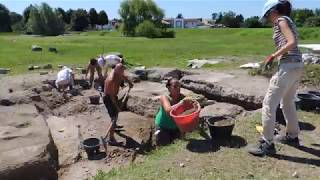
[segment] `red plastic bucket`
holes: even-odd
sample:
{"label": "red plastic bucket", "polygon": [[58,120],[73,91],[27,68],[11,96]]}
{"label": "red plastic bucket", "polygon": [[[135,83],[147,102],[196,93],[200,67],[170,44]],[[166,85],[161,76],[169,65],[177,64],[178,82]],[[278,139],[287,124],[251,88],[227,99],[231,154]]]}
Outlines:
{"label": "red plastic bucket", "polygon": [[[189,101],[182,103],[178,104],[171,110],[170,115],[174,120],[181,132],[190,132],[196,128],[199,122],[199,117],[201,108],[200,104],[196,101]],[[186,110],[187,111],[192,109],[196,109],[195,111],[189,114],[185,114]]]}

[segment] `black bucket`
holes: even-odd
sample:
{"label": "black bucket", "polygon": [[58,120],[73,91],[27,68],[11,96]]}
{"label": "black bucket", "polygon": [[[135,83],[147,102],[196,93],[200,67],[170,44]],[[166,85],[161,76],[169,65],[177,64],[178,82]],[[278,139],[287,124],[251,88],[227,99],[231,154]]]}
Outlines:
{"label": "black bucket", "polygon": [[213,116],[211,117],[206,119],[206,121],[208,125],[209,130],[212,140],[230,140],[231,138],[232,132],[234,128],[235,122],[234,124],[234,119],[224,116]]}
{"label": "black bucket", "polygon": [[99,148],[100,150],[100,140],[96,138],[89,138],[83,141],[83,145],[84,149],[87,154],[89,160],[90,160],[94,159],[95,155],[99,154],[100,153]]}
{"label": "black bucket", "polygon": [[318,107],[320,106],[320,97],[317,96],[313,94],[309,94],[305,93],[307,94],[298,94],[298,98],[300,99],[299,105],[301,109],[301,110],[310,111],[314,110]]}
{"label": "black bucket", "polygon": [[316,91],[308,91],[309,94],[312,94],[319,97],[320,99],[320,92]]}
{"label": "black bucket", "polygon": [[91,104],[98,105],[100,101],[100,96],[98,95],[94,95],[89,97],[90,101]]}

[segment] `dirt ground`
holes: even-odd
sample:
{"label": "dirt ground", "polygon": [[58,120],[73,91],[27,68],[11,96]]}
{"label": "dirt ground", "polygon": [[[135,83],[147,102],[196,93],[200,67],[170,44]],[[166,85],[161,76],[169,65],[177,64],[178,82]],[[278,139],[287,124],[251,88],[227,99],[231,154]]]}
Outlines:
{"label": "dirt ground", "polygon": [[[96,138],[105,137],[107,128],[111,121],[103,104],[101,98],[98,105],[90,104],[89,96],[100,94],[95,89],[83,90],[79,85],[74,86],[78,91],[75,96],[69,93],[60,93],[55,89],[47,88],[45,81],[49,79],[54,79],[54,74],[50,74],[45,76],[39,76],[35,74],[22,75],[24,76],[7,77],[1,78],[0,97],[12,101],[12,108],[20,108],[20,112],[25,107],[19,104],[26,104],[35,105],[38,111],[44,118],[51,132],[52,138],[58,149],[59,153],[59,179],[65,180],[76,179],[88,179],[96,174],[98,169],[106,171],[111,168],[130,163],[140,154],[147,150],[151,150],[152,142],[153,120],[128,112],[120,112],[119,117],[118,124],[124,126],[122,130],[115,135],[117,141],[122,142],[122,146],[107,146],[107,152],[102,145],[100,148],[101,153],[94,157],[95,160],[88,160],[87,156],[83,149],[79,149],[80,141],[87,138],[96,137]],[[127,89],[123,89],[120,93],[120,98],[124,93]],[[80,125],[81,139],[78,132],[78,125]]]}
{"label": "dirt ground", "polygon": [[[121,146],[108,146],[106,153],[103,145],[100,148],[101,153],[94,157],[95,160],[88,160],[86,153],[81,149],[79,149],[81,138],[79,135],[78,125],[83,139],[94,137],[99,138],[106,134],[106,130],[111,121],[102,102],[97,105],[90,104],[89,97],[93,95],[100,95],[95,89],[85,90],[78,85],[75,86],[76,94],[64,93],[60,93],[46,85],[45,81],[55,78],[56,73],[50,73],[41,77],[37,74],[30,74],[11,77],[2,77],[0,80],[0,99],[7,99],[11,101],[13,108],[23,108],[22,104],[35,105],[38,111],[44,118],[50,130],[54,142],[59,152],[59,168],[58,172],[60,180],[88,179],[95,175],[99,169],[107,172],[113,168],[118,167],[132,163],[136,158],[140,159],[144,159],[144,153],[153,149],[152,136],[154,129],[154,120],[129,112],[120,112],[118,124],[125,126],[122,130],[116,133],[116,138],[119,142],[123,142]],[[226,76],[230,77],[237,76],[234,80],[223,82],[229,86],[236,84],[246,90],[248,79],[247,75],[242,71],[236,71],[230,75],[230,71]],[[261,87],[266,87],[266,79],[255,82],[255,84],[261,83]],[[261,89],[251,88],[249,93],[258,93],[252,91],[256,90],[259,94]],[[228,104],[222,104],[220,108],[225,108],[228,112]],[[126,88],[120,91],[120,97],[124,95]],[[136,91],[143,93],[138,85]],[[160,94],[152,94],[146,96],[157,96]],[[201,77],[210,79],[210,77],[203,75]],[[179,157],[172,160],[176,161]],[[314,140],[318,145],[319,142]],[[284,156],[279,159],[287,157]],[[313,139],[317,138],[312,136]]]}

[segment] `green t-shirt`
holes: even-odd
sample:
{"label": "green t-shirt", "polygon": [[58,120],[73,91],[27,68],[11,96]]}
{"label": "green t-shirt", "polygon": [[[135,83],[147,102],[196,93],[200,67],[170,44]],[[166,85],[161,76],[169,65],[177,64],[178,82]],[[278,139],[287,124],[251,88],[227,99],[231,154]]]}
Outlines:
{"label": "green t-shirt", "polygon": [[[165,110],[161,105],[160,108],[157,114],[155,119],[155,123],[158,127],[168,129],[178,129],[178,128],[175,122],[172,118]],[[168,98],[170,102],[171,105],[172,103],[171,97],[168,97]],[[181,94],[180,100],[184,98],[184,95]]]}

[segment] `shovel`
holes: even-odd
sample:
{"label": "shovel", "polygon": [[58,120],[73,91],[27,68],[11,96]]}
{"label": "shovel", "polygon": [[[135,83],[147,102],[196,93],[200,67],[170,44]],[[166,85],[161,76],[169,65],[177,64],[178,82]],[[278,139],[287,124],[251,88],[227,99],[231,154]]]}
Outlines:
{"label": "shovel", "polygon": [[[105,137],[100,136],[102,137],[100,137],[101,141],[106,153],[107,153],[107,144],[105,140],[109,134],[110,130],[112,127],[113,124],[112,121],[107,129],[107,133],[106,133]],[[123,105],[125,101],[126,100],[128,95],[131,88],[129,88],[129,89],[124,96],[123,101],[122,99],[121,110],[123,107]],[[101,98],[103,99],[102,92],[101,93],[102,89],[100,85],[98,88],[99,93]],[[108,113],[108,110],[105,106],[105,108]]]}
{"label": "shovel", "polygon": [[123,98],[121,103],[121,107],[119,108],[123,109],[125,104],[126,99],[127,100],[129,92],[130,92],[131,88],[129,87],[128,91],[126,92]]}

